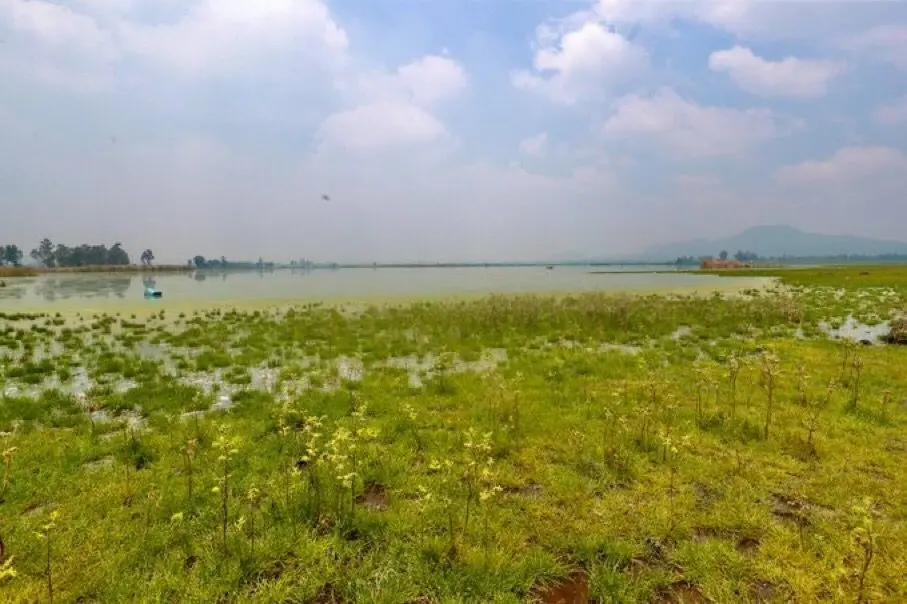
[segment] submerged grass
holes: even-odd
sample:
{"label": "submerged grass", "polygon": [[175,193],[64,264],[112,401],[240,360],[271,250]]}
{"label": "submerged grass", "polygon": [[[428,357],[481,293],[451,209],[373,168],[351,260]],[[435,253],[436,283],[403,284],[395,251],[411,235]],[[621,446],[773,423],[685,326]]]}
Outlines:
{"label": "submerged grass", "polygon": [[0,591],[5,602],[78,601],[508,602],[906,601],[907,491],[905,347],[848,344],[829,338],[819,325],[852,317],[888,319],[904,308],[902,290],[896,279],[875,291],[847,282],[754,292],[734,299],[675,296],[530,296],[349,308],[314,305],[272,310],[217,310],[147,317],[0,315],[0,356],[4,357],[0,418],[5,462],[0,510]]}

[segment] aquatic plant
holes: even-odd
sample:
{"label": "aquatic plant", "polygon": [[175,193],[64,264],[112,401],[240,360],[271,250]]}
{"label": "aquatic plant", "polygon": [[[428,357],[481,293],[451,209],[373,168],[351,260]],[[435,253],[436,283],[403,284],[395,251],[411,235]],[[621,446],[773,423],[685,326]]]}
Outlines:
{"label": "aquatic plant", "polygon": [[221,425],[218,438],[214,441],[214,448],[218,453],[217,461],[221,467],[218,482],[211,491],[220,497],[220,504],[222,547],[225,553],[227,550],[227,531],[229,520],[229,503],[231,471],[230,466],[231,459],[239,452],[235,438],[230,436],[226,425]]}
{"label": "aquatic plant", "polygon": [[766,395],[766,407],[763,434],[764,439],[768,440],[771,424],[775,401],[775,392],[777,384],[777,380],[781,373],[780,363],[776,355],[770,352],[765,352],[762,356],[761,375],[761,380],[760,384]]}

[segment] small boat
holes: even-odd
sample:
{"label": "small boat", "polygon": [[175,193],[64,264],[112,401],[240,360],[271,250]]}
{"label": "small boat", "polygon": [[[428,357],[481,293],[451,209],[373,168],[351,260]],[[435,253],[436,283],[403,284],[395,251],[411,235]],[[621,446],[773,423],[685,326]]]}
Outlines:
{"label": "small boat", "polygon": [[145,288],[144,295],[145,298],[162,298],[162,291],[151,288]]}

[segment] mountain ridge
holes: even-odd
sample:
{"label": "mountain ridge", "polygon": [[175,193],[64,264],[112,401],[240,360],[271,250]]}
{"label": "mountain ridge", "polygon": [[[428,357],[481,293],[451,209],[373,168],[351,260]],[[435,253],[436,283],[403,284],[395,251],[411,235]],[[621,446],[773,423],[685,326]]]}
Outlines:
{"label": "mountain ridge", "polygon": [[695,257],[708,256],[718,257],[721,251],[727,251],[731,258],[738,250],[757,253],[760,257],[832,257],[846,255],[862,256],[895,255],[907,255],[907,242],[890,239],[881,239],[850,235],[830,234],[807,232],[788,225],[761,225],[748,228],[736,235],[714,239],[700,238],[650,247],[631,257],[642,260],[670,261],[680,257],[691,256]]}

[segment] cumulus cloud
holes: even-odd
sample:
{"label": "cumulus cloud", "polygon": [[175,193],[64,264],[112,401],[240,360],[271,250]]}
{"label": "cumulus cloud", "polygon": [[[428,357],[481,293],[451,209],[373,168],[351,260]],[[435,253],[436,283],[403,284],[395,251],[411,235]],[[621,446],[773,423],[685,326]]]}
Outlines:
{"label": "cumulus cloud", "polygon": [[843,42],[844,47],[860,55],[872,60],[888,63],[902,70],[907,70],[907,18],[902,24],[894,24],[878,25],[860,33],[845,38]]}
{"label": "cumulus cloud", "polygon": [[750,49],[735,45],[733,48],[714,52],[710,55],[708,63],[710,69],[717,72],[725,72],[739,87],[748,92],[765,97],[785,97],[803,99],[825,96],[830,81],[843,72],[844,67],[839,63],[831,61],[801,59],[793,57],[787,57],[777,61],[769,61],[755,55]]}
{"label": "cumulus cloud", "polygon": [[881,105],[874,111],[874,118],[876,122],[886,125],[898,125],[907,123],[907,94],[892,102]]}
{"label": "cumulus cloud", "polygon": [[[905,3],[735,0],[666,3],[661,0],[601,0],[555,7],[520,31],[522,4],[504,4],[493,23],[470,11],[438,28],[437,13],[421,2],[379,18],[352,5],[336,10],[323,0],[0,0],[0,182],[4,183],[0,240],[18,239],[24,247],[45,236],[66,242],[123,240],[130,247],[152,247],[159,258],[180,261],[192,254],[362,260],[526,259],[577,249],[599,255],[645,245],[655,239],[717,234],[756,222],[815,220],[802,208],[804,198],[826,203],[819,227],[845,229],[858,224],[867,235],[897,228],[885,211],[861,214],[855,209],[870,202],[893,215],[905,196],[903,148],[886,128],[869,128],[861,120],[816,122],[820,107],[842,108],[887,126],[905,122],[897,69],[902,66],[901,31],[907,21]],[[752,107],[722,96],[721,76],[763,98]],[[783,154],[820,159],[781,168],[779,137],[790,137]],[[696,52],[682,57],[673,49],[687,44]]]}
{"label": "cumulus cloud", "polygon": [[548,137],[547,133],[543,132],[520,141],[519,148],[520,153],[524,155],[541,156],[546,152],[548,144]]}
{"label": "cumulus cloud", "polygon": [[784,134],[784,128],[778,118],[768,109],[748,109],[742,110],[702,105],[684,98],[671,89],[663,88],[650,96],[634,94],[620,98],[614,104],[614,113],[604,124],[602,131],[606,138],[627,140],[635,143],[653,145],[678,158],[699,158],[741,154],[755,145]]}
{"label": "cumulus cloud", "polygon": [[447,136],[447,130],[443,124],[426,111],[412,104],[390,102],[365,105],[335,113],[328,117],[322,126],[322,136],[331,144],[344,146],[355,151],[371,151],[382,148],[414,145],[432,142]]}
{"label": "cumulus cloud", "polygon": [[783,184],[810,185],[849,184],[888,175],[895,175],[901,177],[907,169],[907,154],[895,148],[879,146],[857,146],[843,148],[837,151],[827,160],[813,160],[781,167],[776,173],[776,179]]}
{"label": "cumulus cloud", "polygon": [[[340,146],[359,151],[370,151],[385,147],[399,147],[429,143],[448,137],[448,131],[442,122],[429,112],[431,106],[452,99],[467,87],[468,78],[462,66],[456,60],[435,55],[428,55],[401,66],[392,72],[369,73],[362,78],[354,98],[360,102],[352,108],[337,111],[327,118],[321,128],[321,139],[330,146]],[[361,97],[367,98],[363,104]]]}
{"label": "cumulus cloud", "polygon": [[534,45],[533,70],[518,70],[512,73],[511,78],[514,87],[539,93],[556,103],[573,105],[582,101],[601,98],[602,91],[611,85],[626,81],[648,66],[648,56],[643,48],[635,45],[619,34],[609,30],[602,24],[592,19],[571,27],[562,25],[556,28],[546,23],[537,30]]}

